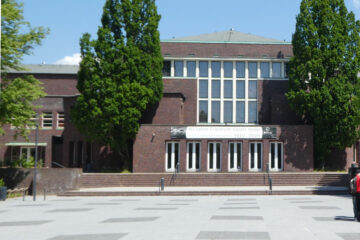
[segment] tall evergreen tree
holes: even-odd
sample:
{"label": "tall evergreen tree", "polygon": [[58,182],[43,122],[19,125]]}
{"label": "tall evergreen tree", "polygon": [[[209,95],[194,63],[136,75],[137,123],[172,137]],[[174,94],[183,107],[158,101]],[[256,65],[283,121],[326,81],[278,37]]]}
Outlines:
{"label": "tall evergreen tree", "polygon": [[301,2],[300,13],[296,19],[296,29],[292,40],[294,56],[290,59],[289,86],[287,97],[293,110],[309,124],[314,125],[315,162],[317,167],[324,167],[326,163],[326,155],[334,149],[343,149],[352,145],[359,139],[360,109],[359,101],[360,93],[358,73],[360,72],[360,21],[356,21],[353,13],[347,11],[343,0],[304,0]]}
{"label": "tall evergreen tree", "polygon": [[79,130],[91,140],[95,140],[110,146],[121,154],[126,167],[130,167],[131,155],[129,150],[139,128],[139,121],[144,111],[149,105],[160,101],[162,94],[162,69],[163,59],[161,54],[159,33],[157,29],[160,20],[154,0],[106,0],[101,21],[102,25],[98,30],[96,40],[91,40],[90,34],[86,33],[82,36],[80,43],[82,60],[80,64],[77,87],[81,94],[78,98],[71,112],[72,118]]}
{"label": "tall evergreen tree", "polygon": [[40,45],[42,39],[48,34],[49,30],[42,27],[31,27],[29,22],[25,21],[23,15],[23,5],[13,0],[1,0],[1,69],[0,104],[0,134],[4,134],[3,125],[10,124],[18,130],[15,135],[21,135],[26,138],[30,131],[28,127],[35,124],[30,120],[35,114],[34,109],[37,107],[32,103],[39,98],[45,96],[45,94],[42,89],[40,81],[31,76],[18,77],[14,79],[7,76],[7,72],[11,69],[20,70],[26,70],[20,64],[23,56],[30,54],[35,45]]}

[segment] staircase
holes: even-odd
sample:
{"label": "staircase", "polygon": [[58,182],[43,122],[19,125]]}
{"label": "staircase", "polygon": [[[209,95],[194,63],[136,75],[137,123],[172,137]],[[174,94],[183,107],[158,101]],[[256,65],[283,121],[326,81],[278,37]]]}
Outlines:
{"label": "staircase", "polygon": [[[159,186],[160,178],[164,177],[165,181],[165,186],[181,187],[186,186],[267,186],[268,182],[267,173],[193,173],[181,173],[177,174],[175,179],[173,174],[160,173],[156,174],[143,174],[139,173],[129,174],[111,174],[89,173],[85,173],[81,175],[80,184],[80,188],[87,188],[112,187],[154,187]],[[271,173],[273,184],[273,186],[347,186],[349,179],[348,174],[344,173]]]}

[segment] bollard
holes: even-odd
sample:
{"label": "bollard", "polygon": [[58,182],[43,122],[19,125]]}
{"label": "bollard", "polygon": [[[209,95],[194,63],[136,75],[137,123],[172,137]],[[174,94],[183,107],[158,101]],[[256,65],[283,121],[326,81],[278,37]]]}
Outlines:
{"label": "bollard", "polygon": [[24,188],[23,192],[23,196],[21,197],[23,197],[23,201],[25,201],[26,188],[25,190]]}
{"label": "bollard", "polygon": [[46,189],[44,187],[43,192],[44,190],[44,202],[46,199]]}
{"label": "bollard", "polygon": [[161,191],[164,191],[164,178],[163,176],[160,180]]}

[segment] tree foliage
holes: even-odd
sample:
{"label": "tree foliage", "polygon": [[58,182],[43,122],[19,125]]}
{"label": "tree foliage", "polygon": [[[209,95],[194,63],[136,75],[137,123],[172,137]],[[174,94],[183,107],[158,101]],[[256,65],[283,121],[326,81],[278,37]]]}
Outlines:
{"label": "tree foliage", "polygon": [[3,124],[10,124],[20,131],[16,133],[26,137],[29,132],[29,127],[35,124],[29,119],[35,115],[33,102],[46,94],[42,90],[41,83],[32,76],[28,76],[15,78],[8,78],[7,73],[10,69],[17,70],[26,70],[20,65],[23,55],[30,54],[33,48],[41,43],[41,41],[50,30],[40,27],[32,28],[29,22],[24,21],[23,12],[23,5],[13,0],[1,0],[1,72],[0,105],[0,133],[4,133],[3,128]]}
{"label": "tree foliage", "polygon": [[308,123],[314,125],[315,160],[318,167],[325,165],[326,155],[331,151],[337,149],[343,149],[352,145],[359,139],[360,109],[359,101],[360,93],[360,88],[358,74],[360,70],[360,22],[356,21],[353,13],[347,11],[343,0],[305,0],[301,1],[300,13],[296,19],[296,29],[292,40],[294,56],[290,59],[289,86],[287,97],[293,110]]}
{"label": "tree foliage", "polygon": [[128,145],[130,140],[134,139],[139,128],[139,121],[143,112],[149,104],[154,104],[162,98],[162,67],[163,61],[160,49],[160,42],[159,33],[157,29],[160,18],[154,0],[106,0],[101,21],[102,25],[98,29],[96,40],[91,40],[90,34],[84,33],[80,41],[82,59],[79,70],[77,87],[81,94],[77,99],[72,111],[72,118],[81,133],[85,134],[90,140],[97,140],[118,150],[129,160]]}

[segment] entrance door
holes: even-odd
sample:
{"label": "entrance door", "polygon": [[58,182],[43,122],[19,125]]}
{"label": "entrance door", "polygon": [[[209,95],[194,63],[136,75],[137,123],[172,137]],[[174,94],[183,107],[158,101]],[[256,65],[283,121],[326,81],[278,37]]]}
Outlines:
{"label": "entrance door", "polygon": [[260,142],[251,142],[249,145],[249,170],[252,171],[261,171],[262,169],[262,143]]}
{"label": "entrance door", "polygon": [[177,142],[167,142],[166,145],[166,171],[175,171],[176,168],[179,162],[179,143]]}

